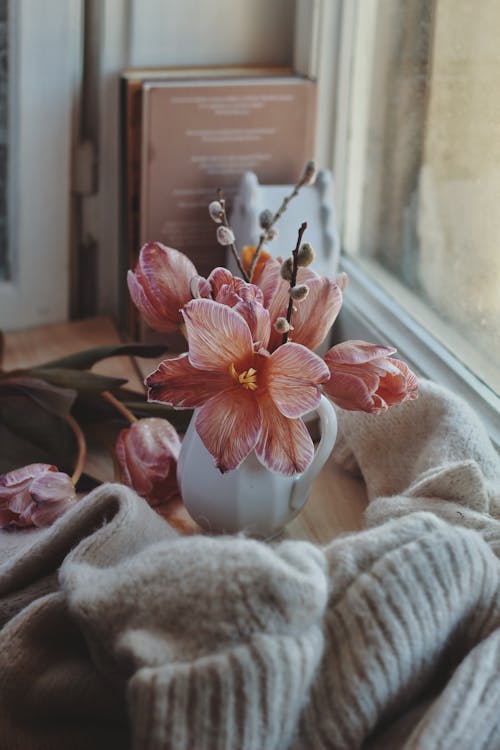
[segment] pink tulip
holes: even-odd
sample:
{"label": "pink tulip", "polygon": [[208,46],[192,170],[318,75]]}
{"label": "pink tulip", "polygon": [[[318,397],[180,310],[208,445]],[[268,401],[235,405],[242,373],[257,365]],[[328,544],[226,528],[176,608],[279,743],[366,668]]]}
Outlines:
{"label": "pink tulip", "polygon": [[[315,349],[324,341],[340,310],[342,303],[342,289],[336,280],[320,276],[308,267],[300,267],[297,276],[297,285],[307,285],[309,292],[306,298],[295,305],[291,321],[293,328],[288,340],[305,346],[310,349]],[[254,281],[262,289],[264,296],[264,304],[268,308],[272,325],[280,317],[286,317],[289,298],[290,283],[280,277],[281,262],[269,256],[256,270]],[[272,326],[269,349],[272,351],[281,344],[282,336]],[[345,279],[341,278],[344,289],[346,284]]]}
{"label": "pink tulip", "polygon": [[142,249],[134,272],[128,271],[127,280],[130,293],[133,301],[147,323],[154,329],[160,332],[171,332],[176,330],[183,321],[179,310],[192,298],[191,287],[191,280],[197,276],[196,268],[184,254],[157,242],[144,245]]}
{"label": "pink tulip", "polygon": [[0,528],[34,526],[39,527],[50,526],[53,522],[76,502],[75,489],[68,475],[58,471],[55,466],[47,464],[31,464],[19,469],[0,475]]}
{"label": "pink tulip", "polygon": [[260,345],[263,341],[267,342],[270,335],[270,315],[263,305],[264,299],[263,292],[258,286],[245,282],[241,278],[233,276],[226,268],[216,268],[211,273],[207,280],[211,290],[211,298],[217,302],[231,307],[245,319],[250,329],[253,342]]}
{"label": "pink tulip", "polygon": [[116,441],[115,450],[122,471],[124,483],[135,490],[138,494],[146,499],[151,506],[156,508],[180,498],[176,477],[176,468],[181,442],[176,430],[167,420],[159,418],[144,418],[135,422],[128,428],[121,431]]}
{"label": "pink tulip", "polygon": [[300,417],[318,404],[320,397],[319,384],[328,379],[328,369],[322,360],[306,348],[296,343],[285,344],[271,354],[263,348],[268,345],[268,336],[263,337],[260,348],[254,347],[251,330],[245,319],[230,307],[211,300],[197,299],[187,304],[183,311],[190,353],[162,362],[155,372],[146,379],[150,400],[170,403],[179,408],[199,408],[195,424],[198,433],[222,472],[236,468],[254,449],[263,463],[271,470],[289,475],[304,471],[313,459],[313,446],[309,433]]}
{"label": "pink tulip", "polygon": [[417,378],[402,361],[389,357],[397,351],[391,347],[379,346],[356,340],[339,343],[330,349],[324,357],[331,375],[330,379],[324,386],[324,390],[334,403],[344,409],[365,411],[371,413],[377,413],[391,406],[417,397],[418,383]]}

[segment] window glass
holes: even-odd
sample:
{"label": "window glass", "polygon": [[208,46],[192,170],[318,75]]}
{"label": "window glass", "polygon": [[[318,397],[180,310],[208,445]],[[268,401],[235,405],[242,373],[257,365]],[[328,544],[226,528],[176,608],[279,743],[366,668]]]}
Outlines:
{"label": "window glass", "polygon": [[[363,73],[368,102],[362,131],[356,119],[359,108],[354,90],[350,115],[359,134],[350,144],[350,151],[364,167],[358,179],[357,231],[347,239],[347,250],[377,264],[418,296],[418,301],[434,313],[445,344],[496,391],[500,366],[500,107],[500,2],[494,0],[404,0],[378,0],[371,30],[362,28],[371,21],[363,17],[364,3],[358,3],[357,34],[353,65],[357,66],[356,55],[367,57]],[[371,33],[370,45],[366,44],[367,33]],[[352,200],[345,210],[353,210]]]}

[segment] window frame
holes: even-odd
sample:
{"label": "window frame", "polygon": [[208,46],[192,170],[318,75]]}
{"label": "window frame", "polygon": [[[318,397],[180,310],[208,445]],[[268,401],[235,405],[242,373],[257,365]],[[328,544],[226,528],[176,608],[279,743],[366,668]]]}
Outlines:
{"label": "window frame", "polygon": [[345,254],[343,238],[348,237],[351,247],[355,238],[360,216],[363,180],[363,165],[360,161],[361,144],[366,132],[366,95],[370,66],[369,52],[373,39],[378,0],[316,0],[308,24],[303,21],[312,10],[307,0],[297,0],[295,60],[298,71],[317,79],[319,104],[317,138],[317,163],[332,169],[335,181],[335,200],[342,246],[340,269],[348,273],[350,280],[337,329],[340,339],[360,338],[395,346],[400,356],[421,375],[447,387],[464,398],[482,420],[496,449],[500,451],[500,398],[429,332],[396,298],[394,289],[383,287],[370,276],[354,256]]}
{"label": "window frame", "polygon": [[[67,320],[69,311],[70,271],[72,140],[77,114],[77,97],[81,73],[81,38],[82,0],[44,0],[10,0],[8,10],[9,99],[8,103],[9,133],[8,160],[8,236],[11,279],[0,282],[0,327],[11,330]],[[57,269],[57,273],[47,273],[47,269]]]}

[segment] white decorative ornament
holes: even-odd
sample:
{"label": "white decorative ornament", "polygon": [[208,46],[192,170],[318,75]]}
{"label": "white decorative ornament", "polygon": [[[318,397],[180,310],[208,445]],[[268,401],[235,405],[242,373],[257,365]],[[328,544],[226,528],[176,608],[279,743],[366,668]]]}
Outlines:
{"label": "white decorative ornament", "polygon": [[[279,235],[275,240],[264,245],[264,250],[274,257],[289,257],[296,246],[298,229],[303,222],[307,220],[307,228],[304,234],[304,242],[310,243],[314,248],[316,255],[313,268],[318,274],[332,277],[336,272],[339,259],[339,243],[333,199],[333,180],[331,172],[327,170],[319,170],[314,184],[302,187],[298,195],[290,201],[286,210],[277,223]],[[278,210],[284,198],[293,191],[294,185],[261,185],[255,173],[247,171],[242,177],[233,204],[229,221],[236,237],[236,243],[239,250],[245,245],[257,245],[263,231],[258,218],[264,210],[269,209],[274,213]],[[232,255],[228,254],[227,265],[234,274],[239,274]]]}

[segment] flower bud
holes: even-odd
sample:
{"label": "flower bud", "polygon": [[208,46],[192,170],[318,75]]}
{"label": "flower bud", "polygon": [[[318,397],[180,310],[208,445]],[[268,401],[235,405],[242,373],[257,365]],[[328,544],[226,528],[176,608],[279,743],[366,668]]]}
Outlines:
{"label": "flower bud", "polygon": [[27,527],[32,526],[41,527],[50,526],[58,517],[75,504],[77,499],[72,481],[68,475],[59,471],[55,466],[46,464],[31,464],[5,474],[0,475],[0,528],[11,527]]}
{"label": "flower bud", "polygon": [[259,216],[259,220],[260,226],[264,229],[268,229],[271,225],[273,218],[273,213],[268,209],[266,209],[261,212]]}
{"label": "flower bud", "polygon": [[194,265],[183,253],[158,243],[148,243],[141,249],[139,258],[134,271],[130,270],[127,276],[127,282],[132,300],[149,326],[158,332],[167,333],[177,330],[182,322],[181,310],[192,297],[190,285],[191,279],[198,275]]}
{"label": "flower bud", "polygon": [[219,226],[216,233],[217,241],[223,246],[227,246],[233,244],[235,241],[235,235],[230,227],[223,226]]}
{"label": "flower bud", "polygon": [[222,206],[219,201],[215,200],[210,203],[208,208],[210,216],[214,222],[219,224],[223,221],[224,215],[224,211]]}
{"label": "flower bud", "polygon": [[306,163],[300,182],[301,185],[310,185],[314,183],[316,176],[316,166],[314,161],[312,159]]}
{"label": "flower bud", "polygon": [[290,256],[281,264],[280,274],[283,279],[287,281],[291,281],[293,272],[293,260]]}
{"label": "flower bud", "polygon": [[292,328],[292,327],[286,318],[282,317],[278,317],[274,323],[274,328],[277,332],[281,334],[288,333]]}
{"label": "flower bud", "polygon": [[153,507],[157,508],[179,498],[180,496],[176,478],[176,467],[181,444],[179,436],[173,426],[165,418],[142,418],[135,422],[128,428],[121,431],[116,442],[115,449],[116,455],[121,468],[124,483],[133,489]]}
{"label": "flower bud", "polygon": [[309,287],[305,284],[300,285],[296,285],[290,289],[290,296],[293,300],[297,301],[301,301],[305,299],[309,293]]}
{"label": "flower bud", "polygon": [[277,237],[279,233],[277,228],[273,227],[271,227],[266,233],[266,241],[271,241],[275,239]]}
{"label": "flower bud", "polygon": [[374,414],[385,410],[390,407],[417,398],[418,380],[405,363],[390,356],[396,352],[393,347],[379,346],[360,340],[353,340],[343,342],[332,347],[326,354],[324,360],[330,372],[331,377],[324,385],[325,394],[338,406],[345,410],[362,411]]}
{"label": "flower bud", "polygon": [[297,256],[297,262],[298,266],[305,267],[310,265],[314,261],[315,257],[315,253],[313,248],[311,244],[307,242],[302,245],[299,250]]}

